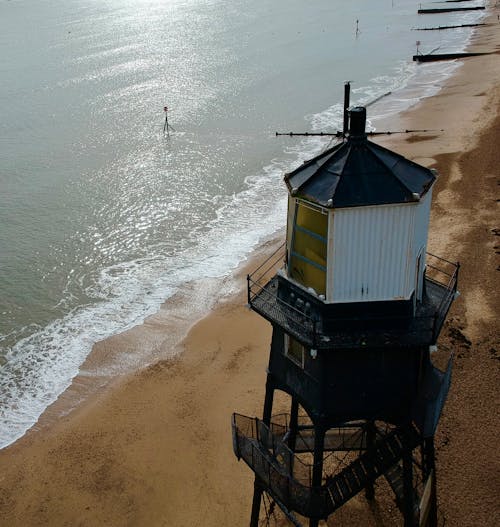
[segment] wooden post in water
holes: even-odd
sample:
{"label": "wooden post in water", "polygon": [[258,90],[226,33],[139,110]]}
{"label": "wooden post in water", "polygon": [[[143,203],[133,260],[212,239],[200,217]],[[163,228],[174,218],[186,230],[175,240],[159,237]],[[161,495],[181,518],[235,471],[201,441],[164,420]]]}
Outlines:
{"label": "wooden post in water", "polygon": [[163,133],[167,132],[167,135],[169,135],[169,131],[170,129],[174,130],[172,126],[169,125],[168,120],[168,107],[166,106],[164,106],[165,117],[165,121],[163,131]]}

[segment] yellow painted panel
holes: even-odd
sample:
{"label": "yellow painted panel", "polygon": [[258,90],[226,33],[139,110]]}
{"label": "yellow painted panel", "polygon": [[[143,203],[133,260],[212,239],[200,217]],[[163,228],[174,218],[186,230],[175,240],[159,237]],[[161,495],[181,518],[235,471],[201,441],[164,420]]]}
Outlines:
{"label": "yellow painted panel", "polygon": [[[328,216],[317,210],[308,207],[299,203],[297,207],[296,220],[294,227],[292,252],[290,260],[289,269],[290,277],[303,285],[307,287],[311,287],[319,294],[325,294],[326,288],[327,242]],[[311,233],[321,236],[325,240],[320,240]],[[305,232],[295,227],[297,226],[311,232]],[[322,269],[317,267],[318,264]]]}
{"label": "yellow painted panel", "polygon": [[328,216],[317,210],[311,208],[299,203],[297,210],[296,224],[309,230],[326,238],[328,225]]}
{"label": "yellow painted panel", "polygon": [[326,264],[326,252],[327,248],[326,243],[313,237],[306,233],[296,230],[294,240],[293,251],[304,256],[318,264],[325,266]]}

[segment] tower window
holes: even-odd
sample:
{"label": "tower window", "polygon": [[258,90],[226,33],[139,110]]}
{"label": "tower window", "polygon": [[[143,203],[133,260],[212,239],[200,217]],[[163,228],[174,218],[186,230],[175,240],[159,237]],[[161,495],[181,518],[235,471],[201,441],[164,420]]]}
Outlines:
{"label": "tower window", "polygon": [[306,287],[311,287],[319,294],[325,294],[326,286],[327,245],[328,215],[323,209],[315,208],[302,202],[297,202],[294,217],[289,266],[289,276],[293,279]]}
{"label": "tower window", "polygon": [[300,367],[304,368],[305,347],[296,340],[289,336],[285,334],[285,344],[284,348],[285,350],[285,354],[289,359]]}

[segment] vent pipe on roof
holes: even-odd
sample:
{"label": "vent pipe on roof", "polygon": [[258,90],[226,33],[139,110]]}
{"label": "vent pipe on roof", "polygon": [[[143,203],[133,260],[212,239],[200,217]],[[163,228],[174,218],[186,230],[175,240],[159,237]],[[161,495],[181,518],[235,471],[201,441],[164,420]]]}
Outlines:
{"label": "vent pipe on roof", "polygon": [[349,116],[350,120],[349,127],[349,137],[363,137],[367,134],[365,133],[366,125],[366,107],[354,107],[349,110]]}
{"label": "vent pipe on roof", "polygon": [[343,137],[347,137],[348,128],[349,114],[348,110],[350,103],[350,81],[346,81],[344,84],[344,101],[343,124]]}

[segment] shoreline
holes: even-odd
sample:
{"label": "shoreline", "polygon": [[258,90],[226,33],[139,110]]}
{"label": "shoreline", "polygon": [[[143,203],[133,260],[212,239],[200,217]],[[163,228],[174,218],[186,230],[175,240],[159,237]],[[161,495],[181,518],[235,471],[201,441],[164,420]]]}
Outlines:
{"label": "shoreline", "polygon": [[[231,411],[260,415],[264,391],[266,362],[270,340],[270,325],[244,308],[245,293],[242,289],[234,298],[225,301],[192,326],[182,345],[183,355],[153,363],[142,370],[115,381],[43,431],[32,431],[0,452],[4,472],[0,486],[0,515],[9,525],[72,524],[92,525],[98,523],[145,525],[226,525],[222,519],[229,516],[231,525],[247,523],[253,482],[250,471],[232,456],[229,417]],[[415,128],[434,128],[445,117],[447,132],[441,136],[384,137],[379,142],[418,162],[442,169],[434,200],[428,249],[454,259],[465,253],[472,234],[479,235],[494,259],[494,237],[480,228],[494,221],[494,214],[470,219],[470,209],[463,205],[463,180],[472,168],[460,160],[461,152],[473,152],[481,148],[475,133],[490,128],[494,141],[500,142],[498,126],[500,71],[497,56],[472,57],[448,80],[438,94],[423,101],[397,118]],[[470,349],[457,339],[456,330],[481,349],[481,356],[488,358],[488,347],[494,348],[494,334],[487,340],[485,326],[492,332],[498,305],[493,278],[488,278],[489,294],[474,275],[474,268],[464,263],[459,280],[460,290],[464,279],[474,284],[465,290],[466,299],[454,306],[449,327],[456,331],[443,340],[443,346],[458,347],[462,356],[456,364],[453,385],[438,434],[438,471],[457,475],[461,468],[450,466],[461,458],[448,445],[451,437],[457,442],[466,425],[452,414],[461,410],[457,390],[467,385],[467,368],[475,361]],[[453,522],[462,513],[460,503],[451,506],[453,485],[448,492],[443,476],[438,476],[440,506],[446,500],[451,525],[467,525]],[[487,45],[499,47],[499,27],[478,30],[469,47]],[[363,519],[368,509],[360,497],[345,512],[346,525],[359,515]],[[486,525],[498,513],[492,490],[483,519],[469,525]],[[379,512],[386,522],[372,525],[398,525],[399,515],[391,515],[389,503]],[[474,510],[483,505],[473,503],[477,492],[461,484]],[[481,407],[474,401],[483,426],[493,434]],[[244,268],[253,268],[256,260],[253,254]],[[474,449],[467,434],[461,440]],[[488,99],[493,108],[489,116],[486,104]],[[474,158],[479,165],[485,152]],[[490,387],[488,393],[494,396],[498,389]],[[244,269],[238,272],[244,286]],[[492,467],[490,478],[498,479]]]}
{"label": "shoreline", "polygon": [[[184,342],[194,327],[223,305],[235,303],[241,292],[241,284],[246,283],[246,275],[254,270],[258,262],[267,259],[282,244],[284,237],[284,227],[277,229],[276,234],[265,237],[260,246],[255,248],[228,276],[209,279],[212,283],[211,289],[217,289],[217,295],[212,306],[201,309],[197,317],[189,309],[198,293],[205,297],[206,281],[192,281],[185,284],[183,288],[163,302],[157,312],[146,317],[142,323],[95,343],[92,349],[69,386],[57,399],[46,408],[36,423],[17,439],[0,449],[0,453],[31,437],[51,429],[61,419],[77,414],[82,407],[93,404],[136,375],[160,362],[178,360],[184,352]],[[123,371],[119,371],[119,357],[138,356],[140,364],[123,366]]]}

